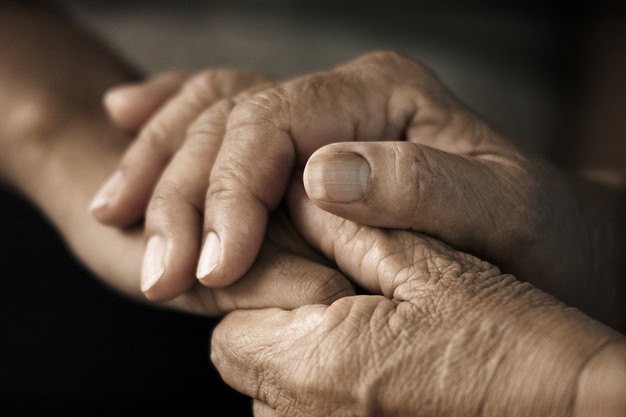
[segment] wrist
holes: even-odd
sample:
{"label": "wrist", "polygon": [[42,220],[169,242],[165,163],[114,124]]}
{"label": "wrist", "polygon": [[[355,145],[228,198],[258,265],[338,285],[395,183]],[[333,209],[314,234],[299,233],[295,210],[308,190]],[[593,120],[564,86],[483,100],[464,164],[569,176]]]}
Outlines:
{"label": "wrist", "polygon": [[600,349],[587,363],[580,373],[574,406],[573,417],[585,417],[589,416],[600,417],[622,417],[626,411],[626,340],[609,344]]}
{"label": "wrist", "polygon": [[[495,415],[515,416],[521,415],[547,415],[574,416],[577,389],[582,371],[597,352],[605,346],[616,341],[622,340],[622,335],[583,314],[580,310],[564,306],[544,293],[541,297],[525,299],[522,294],[507,303],[506,309],[515,308],[514,313],[500,315],[500,324],[503,328],[515,329],[514,334],[503,346],[502,359],[498,361],[497,371],[489,384],[492,388],[486,395],[483,410],[488,410]],[[508,317],[511,321],[503,322],[502,317]],[[492,357],[497,357],[499,352],[491,352]]]}

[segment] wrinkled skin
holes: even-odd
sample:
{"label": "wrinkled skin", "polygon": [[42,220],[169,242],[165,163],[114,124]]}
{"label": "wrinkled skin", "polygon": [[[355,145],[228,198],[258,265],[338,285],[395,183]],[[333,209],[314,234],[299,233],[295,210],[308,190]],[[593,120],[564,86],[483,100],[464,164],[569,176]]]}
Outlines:
{"label": "wrinkled skin", "polygon": [[[567,415],[573,406],[574,388],[581,367],[603,343],[620,338],[606,328],[534,288],[499,272],[495,267],[419,233],[364,227],[333,217],[306,203],[301,190],[291,192],[291,214],[309,242],[335,260],[342,270],[375,295],[349,296],[345,280],[331,268],[316,269],[317,263],[301,263],[313,253],[292,233],[291,224],[278,217],[280,227],[268,226],[270,243],[261,248],[261,257],[244,278],[220,291],[197,285],[168,304],[190,311],[217,314],[237,308],[257,308],[273,305],[274,309],[238,311],[228,316],[213,334],[212,358],[228,382],[255,398],[255,415],[422,415],[513,415]],[[139,295],[139,271],[144,243],[141,229],[119,230],[98,226],[86,212],[87,200],[115,165],[130,139],[129,135],[111,127],[99,108],[99,96],[111,85],[128,81],[130,75],[103,51],[63,25],[50,24],[49,15],[35,15],[34,21],[0,9],[1,56],[5,57],[0,79],[3,92],[0,131],[0,171],[4,182],[18,189],[41,208],[62,233],[79,258],[106,281],[127,294]],[[164,100],[177,90],[175,82],[156,96],[155,101]],[[147,106],[132,117],[141,118],[158,107]],[[42,51],[37,40],[47,38],[51,47]],[[293,280],[311,273],[322,280]],[[122,125],[135,130],[142,125],[130,122]],[[340,298],[329,306],[314,304]],[[63,61],[63,68],[48,64]]]}
{"label": "wrinkled skin", "polygon": [[[428,415],[508,415],[581,415],[578,400],[585,397],[580,377],[604,351],[621,367],[624,347],[622,337],[529,284],[523,283],[492,265],[425,235],[397,228],[422,230],[428,219],[424,212],[437,214],[431,227],[453,232],[450,239],[471,237],[483,211],[458,213],[469,206],[449,204],[460,196],[479,206],[500,222],[476,229],[504,240],[509,232],[523,248],[525,233],[542,235],[526,228],[550,203],[586,226],[588,221],[578,207],[572,189],[557,172],[540,159],[507,142],[462,107],[455,107],[459,119],[448,133],[452,145],[468,145],[462,158],[456,158],[454,152],[441,153],[406,142],[380,143],[336,143],[319,149],[307,163],[304,178],[309,196],[325,213],[309,203],[296,184],[290,195],[290,213],[297,227],[314,247],[336,262],[339,268],[369,294],[343,298],[328,306],[311,304],[292,310],[279,309],[237,311],[228,315],[212,336],[211,358],[229,385],[254,398],[254,416]],[[370,176],[364,199],[348,202],[329,199],[324,173],[348,153],[359,155],[369,164]],[[175,197],[186,189],[179,168],[168,167],[167,182],[178,184],[173,193],[156,194],[159,205],[175,207]],[[535,261],[533,279],[544,286],[565,282]],[[466,123],[478,123],[486,140],[473,142],[472,137],[457,133],[476,130],[460,128]],[[222,112],[220,126],[252,95],[227,103],[232,113]],[[194,132],[202,132],[201,125],[215,115],[215,108],[193,123]],[[361,225],[336,217],[332,213],[363,223],[392,227],[385,230]],[[189,165],[195,159],[183,150],[175,156]],[[412,188],[427,193],[428,198],[410,199]],[[548,219],[554,230],[567,231],[557,218]],[[207,179],[191,185],[192,193],[201,193]],[[195,149],[202,136],[193,136],[193,147],[182,141],[182,149]],[[484,154],[470,152],[471,146],[487,146]],[[601,392],[602,403],[621,406]],[[564,299],[574,282],[569,280],[560,295]],[[396,195],[408,195],[408,200],[396,201]],[[493,250],[513,250],[505,245]],[[592,268],[585,257],[581,263]]]}
{"label": "wrinkled skin", "polygon": [[[119,168],[127,174],[111,200],[93,213],[104,223],[121,225],[137,219],[138,207],[146,207],[146,238],[157,236],[168,246],[167,267],[159,269],[144,291],[150,299],[166,299],[186,290],[194,283],[191,275],[196,268],[201,282],[208,287],[223,287],[245,272],[256,257],[269,213],[278,207],[293,169],[303,168],[309,197],[324,210],[367,225],[423,232],[477,256],[583,310],[612,324],[621,325],[623,308],[620,297],[622,239],[614,233],[614,214],[603,209],[602,187],[590,185],[598,193],[587,195],[538,155],[518,145],[504,133],[490,125],[453,97],[428,68],[393,52],[374,52],[334,69],[281,82],[270,81],[201,110],[196,106],[192,117],[172,111],[161,118],[158,113],[144,130],[151,132],[150,123],[161,127],[174,141],[147,139],[150,135],[140,134]],[[361,197],[351,202],[319,186],[332,160],[348,154],[362,157],[369,166],[369,180]],[[202,239],[197,231],[203,228],[205,238],[216,232],[218,245],[207,245],[201,255]],[[178,96],[203,97],[203,89],[191,90],[186,82]]]}
{"label": "wrinkled skin", "polygon": [[297,225],[311,243],[337,262],[345,272],[375,295],[359,295],[338,300],[329,305],[309,305],[290,311],[279,309],[237,311],[228,315],[216,329],[212,337],[211,358],[227,383],[255,399],[254,412],[255,416],[492,416],[571,416],[579,371],[596,350],[622,337],[535,288],[499,271],[496,267],[421,234],[404,231],[387,231],[360,225],[323,212],[308,202],[301,189],[293,192],[291,203]]}
{"label": "wrinkled skin", "polygon": [[[0,179],[3,185],[16,189],[40,209],[58,230],[78,259],[107,284],[122,293],[141,301],[147,301],[140,289],[141,267],[145,246],[141,222],[129,228],[111,228],[98,223],[88,211],[89,203],[98,188],[119,162],[134,135],[113,126],[102,107],[102,96],[111,86],[129,83],[134,80],[132,71],[105,47],[49,9],[18,4],[0,6],[0,54],[4,63],[0,69],[0,160]],[[280,305],[285,308],[293,308],[304,304],[330,301],[354,293],[352,285],[304,242],[284,213],[275,212],[261,255],[248,273],[248,278],[228,288],[210,289],[199,284],[160,305],[202,315],[218,316],[237,308],[256,308]],[[215,91],[215,96],[203,98],[214,101],[248,88],[266,77],[235,71],[221,71],[218,78],[208,74],[195,80],[197,88],[202,82],[207,91]],[[125,128],[133,130],[141,127],[136,123],[158,110],[161,103],[172,96],[187,77],[183,74],[170,74],[161,78],[155,94],[125,120],[118,120]],[[46,39],[48,47],[41,49],[41,39]]]}

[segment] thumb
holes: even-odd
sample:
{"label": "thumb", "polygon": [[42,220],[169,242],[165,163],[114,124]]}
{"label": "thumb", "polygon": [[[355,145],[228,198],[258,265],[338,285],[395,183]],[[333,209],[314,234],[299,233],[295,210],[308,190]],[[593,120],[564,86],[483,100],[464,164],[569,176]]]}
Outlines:
{"label": "thumb", "polygon": [[[324,319],[324,313],[328,307],[321,304],[310,304],[291,311],[275,308],[252,310],[236,310],[227,315],[215,328],[211,337],[210,358],[226,383],[243,394],[264,402],[272,402],[271,393],[281,374],[289,375],[292,367],[301,368],[304,357],[294,342],[315,334]],[[294,354],[298,359],[294,361]]]}
{"label": "thumb", "polygon": [[103,100],[103,104],[110,118],[117,126],[130,131],[136,131],[144,124],[157,108],[178,91],[188,77],[187,74],[176,72],[166,72],[141,82],[132,84],[127,84],[114,87],[105,93]]}
{"label": "thumb", "polygon": [[404,230],[388,230],[361,224],[341,218],[324,210],[312,203],[305,193],[302,183],[294,178],[290,184],[286,198],[287,208],[296,228],[310,245],[335,262],[340,271],[350,278],[362,289],[371,294],[380,294],[401,301],[415,298],[414,285],[421,286],[423,291],[433,291],[437,282],[444,276],[456,276],[466,271],[491,270],[491,266],[468,254],[457,250],[429,236]]}
{"label": "thumb", "polygon": [[514,227],[516,219],[510,214],[519,211],[520,204],[514,202],[519,193],[515,186],[518,173],[514,165],[508,166],[489,159],[449,153],[423,145],[407,142],[346,142],[325,146],[311,156],[304,171],[304,184],[308,195],[315,204],[326,211],[352,221],[372,226],[399,229],[410,229],[434,236],[457,248],[478,251],[484,250],[486,244],[500,244],[497,237],[505,235],[498,227]]}

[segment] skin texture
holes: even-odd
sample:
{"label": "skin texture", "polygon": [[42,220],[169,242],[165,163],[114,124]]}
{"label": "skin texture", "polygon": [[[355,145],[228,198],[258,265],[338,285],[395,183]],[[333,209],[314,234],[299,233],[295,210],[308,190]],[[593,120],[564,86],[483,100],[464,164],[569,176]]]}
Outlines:
{"label": "skin texture", "polygon": [[[492,265],[421,234],[362,226],[320,210],[304,195],[302,184],[294,180],[289,198],[290,214],[311,244],[335,261],[368,295],[340,299],[329,306],[309,305],[293,310],[236,311],[220,324],[212,339],[212,359],[228,383],[254,398],[254,416],[301,415],[570,415],[622,415],[624,394],[626,346],[621,336],[548,295],[501,272]],[[344,207],[343,217],[355,216],[358,221],[371,215],[384,224],[391,224],[413,207],[400,202],[390,209],[375,205],[397,192],[392,183],[376,186],[398,163],[398,158],[375,158],[385,152],[384,143],[357,144],[343,143],[320,149],[308,162],[304,176],[308,194],[318,206],[338,210]],[[368,159],[343,151],[347,147]],[[150,89],[151,80],[136,88]],[[344,205],[334,208],[333,198]],[[357,209],[345,206],[352,201]]]}
{"label": "skin texture", "polygon": [[[332,259],[361,286],[376,295],[341,297],[352,293],[336,270],[303,261],[314,253],[294,233],[286,217],[274,217],[267,240],[283,245],[264,244],[261,259],[237,284],[215,292],[199,285],[168,304],[187,310],[211,315],[244,307],[226,318],[213,335],[212,359],[230,384],[256,398],[255,415],[366,415],[370,414],[483,415],[569,415],[585,395],[611,364],[622,364],[623,339],[611,330],[531,286],[500,272],[498,268],[422,234],[361,226],[332,215],[307,202],[297,181],[290,195],[290,214],[308,242]],[[4,181],[24,193],[47,214],[82,260],[111,285],[130,295],[139,294],[139,272],[144,243],[141,228],[124,230],[102,227],[87,214],[87,202],[96,188],[117,164],[122,151],[130,141],[130,135],[110,125],[99,105],[99,98],[109,86],[128,81],[131,74],[100,47],[49,16],[20,8],[0,11],[1,55],[7,58],[1,72],[3,105],[0,114],[1,175]],[[312,272],[323,280],[292,286],[300,272],[306,279]],[[40,39],[50,39],[49,56],[41,53]],[[264,287],[264,275],[283,285]],[[45,66],[52,62],[63,62],[66,67]],[[329,285],[338,285],[341,290],[327,292]],[[86,75],[85,64],[95,69]],[[315,302],[320,300],[330,303],[328,307]],[[292,255],[299,247],[303,256]]]}
{"label": "skin texture", "polygon": [[[208,287],[224,287],[245,271],[257,252],[267,217],[278,206],[293,169],[304,168],[304,180],[309,197],[322,208],[337,215],[372,226],[420,231],[435,237],[456,248],[470,252],[602,320],[621,328],[624,318],[622,269],[624,241],[620,234],[625,195],[621,190],[577,177],[567,178],[540,156],[515,144],[512,139],[486,122],[452,96],[429,69],[396,53],[384,51],[370,54],[332,70],[258,87],[208,107],[187,127],[187,138],[175,135],[175,146],[156,143],[156,151],[166,155],[176,152],[154,189],[146,214],[148,237],[159,236],[177,260],[158,270],[146,292],[149,297],[170,298],[192,285],[189,275],[195,269],[201,282]],[[134,214],[134,207],[145,205],[146,192],[114,199],[95,215],[110,220],[121,213]],[[125,157],[144,161],[134,170],[159,171],[167,157],[155,158],[135,145]],[[138,187],[130,177],[119,185],[120,194]],[[171,120],[157,115],[152,121],[168,126]],[[197,233],[203,220],[203,238]],[[184,123],[171,126],[180,132]],[[159,254],[150,253],[150,259],[160,258]]]}
{"label": "skin texture", "polygon": [[[88,211],[89,203],[98,188],[119,163],[122,153],[130,144],[133,135],[112,125],[102,106],[102,96],[111,86],[133,82],[134,73],[115,56],[90,36],[72,25],[53,9],[8,3],[0,7],[0,55],[5,63],[0,70],[0,135],[0,175],[4,184],[15,189],[40,208],[56,227],[76,256],[97,276],[121,293],[141,301],[147,301],[140,289],[140,274],[145,245],[141,224],[122,229],[103,226]],[[203,315],[220,315],[237,308],[255,308],[279,305],[290,308],[313,302],[329,302],[339,297],[354,293],[351,284],[324,260],[309,247],[295,231],[284,213],[275,213],[260,260],[249,272],[249,281],[216,291],[199,285],[161,305]],[[220,79],[220,88],[238,88],[238,74],[234,73]],[[42,51],[40,39],[46,39],[47,48]],[[144,114],[154,109],[149,107],[142,110]],[[85,65],[93,70],[84,71]]]}
{"label": "skin texture", "polygon": [[[211,359],[227,383],[255,399],[255,416],[359,416],[374,415],[397,416],[572,416],[579,374],[591,357],[606,346],[626,346],[621,336],[528,284],[518,281],[489,264],[418,233],[397,230],[387,231],[357,224],[322,211],[307,200],[300,184],[290,192],[290,204],[296,224],[311,243],[337,262],[345,272],[373,294],[342,298],[329,306],[311,305],[290,311],[275,309],[233,312],[226,317],[212,334]],[[608,404],[618,404],[624,387]]]}
{"label": "skin texture", "polygon": [[[105,224],[132,225],[145,216],[145,234],[149,244],[142,275],[142,290],[152,300],[161,301],[183,293],[196,284],[194,264],[197,251],[197,232],[200,228],[203,196],[199,193],[192,193],[180,184],[197,183],[207,177],[212,163],[212,156],[217,150],[210,141],[196,141],[197,146],[186,146],[184,151],[204,156],[205,160],[190,170],[183,152],[175,154],[188,134],[190,143],[194,137],[212,132],[206,127],[199,133],[188,127],[207,107],[219,108],[232,102],[232,96],[259,85],[270,83],[269,77],[249,72],[220,69],[205,71],[186,78],[174,74],[164,74],[153,79],[145,85],[112,90],[105,97],[105,105],[112,119],[119,124],[137,125],[137,137],[124,155],[118,168],[92,202],[90,208],[95,217]],[[133,107],[129,103],[139,103],[159,109],[152,114],[141,108],[130,114],[124,110]],[[177,234],[158,233],[164,227],[185,232]],[[183,174],[174,181],[169,179],[172,171]],[[163,206],[162,200],[174,203]],[[179,80],[177,88],[173,88],[175,80]],[[162,280],[154,281],[162,275],[166,275]],[[158,107],[154,105],[158,100],[162,102]],[[146,212],[146,206],[149,200],[151,204]],[[121,114],[128,120],[120,120]]]}

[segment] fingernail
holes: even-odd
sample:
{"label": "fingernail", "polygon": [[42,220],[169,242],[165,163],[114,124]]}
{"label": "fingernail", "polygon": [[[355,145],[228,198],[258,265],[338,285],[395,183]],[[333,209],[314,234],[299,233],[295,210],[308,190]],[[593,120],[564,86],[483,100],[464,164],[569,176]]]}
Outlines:
{"label": "fingernail", "polygon": [[117,171],[117,172],[113,174],[103,186],[92,201],[89,208],[92,212],[105,206],[111,202],[117,195],[122,184],[123,180],[123,175],[121,171]]}
{"label": "fingernail", "polygon": [[106,108],[107,107],[113,106],[118,103],[116,103],[120,98],[119,89],[117,88],[112,88],[104,93],[103,100],[103,102]]}
{"label": "fingernail", "polygon": [[202,279],[208,275],[218,266],[221,254],[221,249],[219,240],[215,232],[209,232],[206,238],[198,264],[197,275],[196,273],[198,279]]}
{"label": "fingernail", "polygon": [[130,85],[122,85],[114,87],[105,92],[103,98],[106,107],[119,105],[125,103],[127,94],[137,87]]}
{"label": "fingernail", "polygon": [[331,202],[346,203],[354,202],[362,199],[369,185],[370,177],[370,166],[364,158],[357,154],[345,152],[325,153],[317,154],[310,158],[305,168],[304,180],[307,184],[310,197],[319,200]]}
{"label": "fingernail", "polygon": [[143,262],[141,280],[141,288],[143,292],[148,291],[161,278],[165,271],[165,258],[167,250],[167,246],[164,240],[159,236],[155,235],[155,236],[150,237],[147,244]]}

